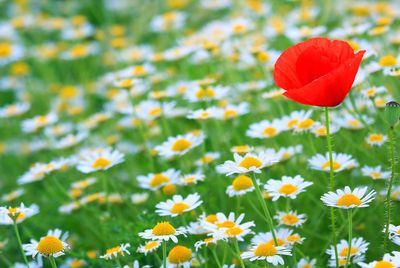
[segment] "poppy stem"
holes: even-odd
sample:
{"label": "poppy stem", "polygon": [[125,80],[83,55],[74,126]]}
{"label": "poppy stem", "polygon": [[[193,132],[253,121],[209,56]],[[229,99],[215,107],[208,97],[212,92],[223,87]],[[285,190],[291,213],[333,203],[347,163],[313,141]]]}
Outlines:
{"label": "poppy stem", "polygon": [[[328,107],[325,107],[325,115],[326,133],[328,149],[329,153],[330,167],[330,191],[334,192],[334,178],[333,167],[332,150],[330,133],[329,124],[329,114]],[[336,241],[336,233],[335,218],[334,207],[330,207],[331,220],[332,230],[332,240],[335,253],[335,257],[336,267],[339,267],[339,262],[337,246]]]}
{"label": "poppy stem", "polygon": [[17,224],[17,220],[16,218],[18,217],[13,218],[13,220],[14,230],[17,238],[18,244],[24,259],[24,261],[27,267],[29,268],[29,264],[27,258],[23,249],[21,240]]}
{"label": "poppy stem", "polygon": [[272,234],[274,240],[275,246],[279,246],[274,229],[273,221],[269,212],[268,208],[262,195],[262,193],[258,184],[257,181],[255,174],[253,172],[253,183],[255,187],[257,195],[258,198],[264,211],[266,219],[267,219],[267,223]]}
{"label": "poppy stem", "polygon": [[392,126],[389,130],[390,149],[391,151],[391,175],[386,199],[387,211],[387,217],[385,233],[383,247],[383,254],[385,254],[387,249],[387,243],[389,230],[391,211],[391,193],[395,172],[395,156],[394,151],[393,134],[393,130]]}
{"label": "poppy stem", "polygon": [[345,268],[347,268],[349,263],[350,263],[350,258],[352,246],[352,208],[348,209],[348,237],[348,250],[345,264]]}

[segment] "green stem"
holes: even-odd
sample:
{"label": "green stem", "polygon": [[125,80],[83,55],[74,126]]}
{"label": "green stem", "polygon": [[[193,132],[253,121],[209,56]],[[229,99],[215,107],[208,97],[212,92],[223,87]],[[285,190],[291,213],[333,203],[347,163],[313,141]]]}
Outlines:
{"label": "green stem", "polygon": [[391,152],[391,175],[386,199],[387,209],[387,217],[385,234],[384,239],[383,250],[383,254],[385,254],[387,249],[387,243],[389,230],[391,211],[391,192],[394,179],[395,171],[395,156],[394,151],[393,132],[393,128],[391,127],[389,131],[390,148]]}
{"label": "green stem", "polygon": [[[326,131],[326,135],[329,154],[330,166],[330,191],[334,192],[334,178],[333,165],[332,150],[330,134],[329,125],[329,116],[328,107],[325,107],[325,115]],[[330,207],[331,220],[332,230],[332,240],[334,248],[335,253],[335,257],[336,267],[339,267],[339,262],[337,246],[336,241],[336,233],[335,218],[334,207]]]}
{"label": "green stem", "polygon": [[269,212],[268,208],[262,195],[262,193],[257,182],[255,174],[253,172],[253,183],[255,187],[257,195],[265,214],[267,221],[267,223],[271,232],[276,246],[278,246],[278,244],[274,229],[273,221]]}
{"label": "green stem", "polygon": [[217,255],[215,251],[215,248],[211,250],[213,254],[215,260],[217,264],[218,268],[221,268],[221,264],[220,263]]}
{"label": "green stem", "polygon": [[51,264],[52,268],[57,268],[57,266],[55,260],[53,256],[52,255],[49,259],[49,260]]}
{"label": "green stem", "polygon": [[18,228],[17,223],[16,217],[14,220],[13,218],[14,229],[17,239],[19,247],[24,259],[24,261],[27,267],[29,268],[29,264],[26,256],[22,247],[22,244]]}
{"label": "green stem", "polygon": [[117,258],[116,257],[116,262],[118,267],[121,268],[122,268],[122,266],[119,259]]}
{"label": "green stem", "polygon": [[166,246],[166,241],[163,241],[163,268],[166,268],[167,267],[166,263],[167,265],[167,261]]}
{"label": "green stem", "polygon": [[240,255],[241,255],[237,239],[234,239],[235,242],[234,243],[237,254],[237,256],[240,262],[242,268],[245,268],[243,260]]}
{"label": "green stem", "polygon": [[351,241],[352,243],[352,209],[349,209],[348,212],[348,236],[349,234],[348,241],[348,251],[346,260],[345,264],[345,268],[347,268],[349,263],[350,257],[352,246]]}

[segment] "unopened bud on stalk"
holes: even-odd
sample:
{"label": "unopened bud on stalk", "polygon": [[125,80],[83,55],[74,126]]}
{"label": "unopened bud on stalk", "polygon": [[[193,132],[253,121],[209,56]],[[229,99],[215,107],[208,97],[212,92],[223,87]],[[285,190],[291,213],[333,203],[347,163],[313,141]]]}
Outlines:
{"label": "unopened bud on stalk", "polygon": [[398,122],[400,115],[400,105],[398,102],[394,101],[389,101],[391,102],[386,103],[385,111],[387,120],[390,126],[390,128],[393,128],[396,123]]}

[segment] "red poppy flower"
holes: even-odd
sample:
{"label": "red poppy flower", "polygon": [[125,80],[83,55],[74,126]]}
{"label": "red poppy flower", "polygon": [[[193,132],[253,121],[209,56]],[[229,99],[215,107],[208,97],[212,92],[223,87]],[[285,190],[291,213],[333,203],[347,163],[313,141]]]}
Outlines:
{"label": "red poppy flower", "polygon": [[326,38],[317,37],[295,45],[285,50],[277,60],[273,74],[276,85],[287,91],[283,94],[290,99],[303,104],[328,107],[336,106],[341,103],[350,90],[352,86],[365,50],[359,52],[355,54],[354,51],[348,43],[343,41],[337,40],[332,41]]}

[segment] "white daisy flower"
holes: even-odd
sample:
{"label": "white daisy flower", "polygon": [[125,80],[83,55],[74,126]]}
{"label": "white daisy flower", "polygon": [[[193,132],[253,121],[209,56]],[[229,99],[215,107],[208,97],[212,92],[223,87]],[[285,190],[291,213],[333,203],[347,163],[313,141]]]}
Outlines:
{"label": "white daisy flower", "polygon": [[14,219],[18,223],[20,223],[26,219],[39,213],[39,209],[38,205],[34,204],[30,205],[32,206],[26,207],[22,202],[19,207],[0,207],[0,225],[10,225],[14,223]]}
{"label": "white daisy flower", "polygon": [[172,113],[175,107],[176,103],[174,102],[169,102],[161,103],[157,101],[150,100],[146,100],[139,103],[139,105],[135,107],[136,114],[139,119],[147,121],[150,121],[160,117],[164,115],[164,116],[169,117]]}
{"label": "white daisy flower", "polygon": [[387,141],[388,137],[385,135],[380,134],[376,133],[372,133],[374,134],[367,135],[369,136],[365,138],[365,140],[369,145],[374,146],[381,146]]}
{"label": "white daisy flower", "polygon": [[226,120],[236,118],[249,112],[249,104],[245,102],[243,102],[237,105],[230,104],[223,108],[218,109],[217,112],[216,118],[220,120]]}
{"label": "white daisy flower", "polygon": [[45,257],[53,257],[55,258],[64,255],[64,251],[69,249],[69,245],[65,241],[68,236],[68,231],[62,235],[62,232],[59,228],[54,230],[49,230],[46,236],[41,238],[39,242],[33,239],[30,240],[31,244],[23,244],[22,246],[27,256],[32,255],[33,259],[38,254]]}
{"label": "white daisy flower", "polygon": [[138,181],[141,188],[148,189],[154,191],[166,185],[170,184],[174,184],[178,182],[180,171],[179,171],[172,168],[160,173],[154,174],[155,173],[150,173],[147,175],[140,175],[137,177],[137,181]]}
{"label": "white daisy flower", "polygon": [[142,204],[146,202],[149,196],[149,193],[138,193],[136,194],[132,194],[130,197],[131,200],[133,204],[137,204],[138,205]]}
{"label": "white daisy flower", "polygon": [[52,112],[49,113],[41,116],[37,116],[33,118],[22,121],[21,124],[22,131],[29,133],[34,132],[41,128],[49,125],[55,123],[58,119],[58,117],[56,113]]}
{"label": "white daisy flower", "polygon": [[112,151],[108,149],[106,150],[90,152],[84,155],[84,159],[79,161],[77,168],[80,172],[85,173],[90,173],[99,170],[106,170],[120,163],[124,162],[124,155],[117,150]]}
{"label": "white daisy flower", "polygon": [[245,175],[238,175],[234,180],[232,184],[233,185],[228,186],[226,192],[230,197],[237,196],[241,196],[249,192],[250,192],[254,191],[255,187],[254,186],[251,178]]}
{"label": "white daisy flower", "polygon": [[247,152],[245,156],[241,156],[234,152],[234,161],[228,160],[224,164],[217,166],[217,171],[220,173],[224,173],[228,176],[237,173],[241,174],[251,172],[257,173],[261,173],[261,169],[270,166],[279,161],[275,156],[268,155],[263,151],[258,154],[252,153],[248,153]]}
{"label": "white daisy flower", "polygon": [[282,212],[278,211],[277,214],[279,214],[273,217],[278,220],[280,225],[285,225],[297,227],[301,226],[306,220],[307,217],[306,214],[297,214],[297,212],[293,211],[286,212]]}
{"label": "white daisy flower", "polygon": [[217,85],[218,86],[214,86],[200,87],[194,90],[187,90],[184,94],[184,98],[189,101],[191,102],[208,101],[215,100],[219,100],[223,98],[228,95],[228,92],[232,90],[229,86],[225,86]]}
{"label": "white daisy flower", "polygon": [[307,259],[302,258],[302,260],[301,258],[297,265],[298,268],[315,268],[316,266],[316,261],[318,260],[314,259],[313,259],[309,261],[305,260]]}
{"label": "white daisy flower", "polygon": [[375,180],[385,179],[390,178],[391,174],[391,172],[389,171],[382,171],[382,167],[381,166],[371,167],[366,165],[361,169],[363,176],[365,176],[370,177]]}
{"label": "white daisy flower", "polygon": [[215,107],[210,107],[206,109],[201,109],[190,111],[188,115],[187,116],[188,119],[204,120],[213,119],[217,117],[218,113],[218,109]]}
{"label": "white daisy flower", "polygon": [[389,253],[385,253],[382,260],[378,261],[374,261],[367,264],[362,262],[358,263],[359,266],[363,268],[367,268],[386,267],[396,268],[400,267],[400,252],[396,251],[394,251],[392,252],[393,256]]}
{"label": "white daisy flower", "polygon": [[[355,159],[352,158],[352,156],[347,154],[341,153],[332,152],[333,167],[333,171],[335,172],[339,172],[343,170],[352,168],[358,165],[358,164]],[[308,161],[309,166],[313,169],[318,170],[329,172],[330,170],[330,165],[329,152],[327,152],[324,157],[322,154],[318,154],[314,156],[310,159]]]}
{"label": "white daisy flower", "polygon": [[[352,238],[351,245],[350,254],[350,258],[357,256],[363,255],[368,249],[368,247],[370,243],[366,242],[362,237],[358,238]],[[338,245],[337,243],[337,249],[339,256],[340,259],[345,259],[347,258],[348,250],[349,250],[348,241],[344,239],[342,239]],[[331,246],[326,252],[330,257],[331,259],[335,259],[335,251],[333,246]]]}
{"label": "white daisy flower", "polygon": [[13,201],[21,196],[25,193],[25,190],[21,188],[20,188],[6,194],[2,195],[1,200],[7,202]]}
{"label": "white daisy flower", "polygon": [[346,209],[350,209],[358,207],[368,207],[370,202],[375,198],[376,191],[371,191],[370,193],[366,194],[368,187],[356,187],[352,192],[350,187],[346,186],[343,190],[339,188],[336,192],[329,192],[325,194],[320,199],[328,206],[336,207]]}
{"label": "white daisy flower", "polygon": [[198,183],[199,182],[204,181],[205,175],[197,171],[198,172],[194,173],[184,175],[183,174],[179,180],[179,184],[184,185],[193,185]]}
{"label": "white daisy flower", "polygon": [[141,232],[138,234],[141,238],[155,240],[160,240],[167,241],[171,239],[174,243],[175,243],[179,242],[176,236],[180,235],[184,235],[185,237],[186,230],[184,227],[180,227],[176,229],[168,222],[166,220],[165,222],[161,222],[157,223],[155,227],[152,229],[148,229],[143,232]]}
{"label": "white daisy flower", "polygon": [[[357,130],[365,127],[361,121],[357,118],[356,118],[354,114],[347,113],[339,117],[335,118],[333,122],[337,124],[338,126],[349,129],[353,130]],[[362,117],[365,123],[368,124],[372,124],[374,121],[374,119],[369,117],[365,115],[362,115]]]}
{"label": "white daisy flower", "polygon": [[264,189],[270,194],[268,195],[272,197],[272,201],[276,201],[281,197],[288,197],[292,199],[295,199],[299,193],[304,192],[307,187],[313,185],[313,182],[309,182],[305,181],[300,175],[296,175],[294,178],[287,176],[282,176],[282,180],[277,180],[271,179],[266,182],[268,183],[264,185]]}
{"label": "white daisy flower", "polygon": [[156,240],[148,242],[145,245],[141,245],[137,250],[137,252],[143,253],[146,257],[147,253],[150,253],[155,251],[161,246],[161,242]]}
{"label": "white daisy flower", "polygon": [[215,160],[216,159],[220,158],[220,155],[222,155],[218,152],[207,152],[203,155],[205,156],[201,158],[194,163],[199,166],[200,166],[204,164],[209,164]]}
{"label": "white daisy flower", "polygon": [[372,87],[365,89],[361,91],[361,94],[366,97],[371,98],[375,97],[377,94],[382,93],[387,91],[386,87],[382,86],[378,87],[373,86],[375,87]]}
{"label": "white daisy flower", "polygon": [[10,104],[0,108],[0,118],[6,118],[15,116],[20,115],[24,113],[29,110],[30,106],[30,103],[24,102],[19,102],[11,104]]}
{"label": "white daisy flower", "polygon": [[280,150],[276,153],[281,161],[287,160],[288,159],[294,155],[297,154],[301,153],[303,150],[303,145],[297,145],[295,146],[283,147],[279,149]]}
{"label": "white daisy flower", "polygon": [[[318,137],[326,137],[327,133],[326,126],[323,124],[319,122],[314,122],[316,123],[312,126],[311,131],[313,133]],[[331,135],[339,131],[340,129],[341,128],[337,125],[333,123],[330,123],[329,130]]]}
{"label": "white daisy flower", "polygon": [[160,145],[155,147],[155,149],[158,153],[160,155],[169,158],[177,155],[181,156],[185,154],[190,150],[199,145],[204,141],[205,137],[205,136],[201,134],[197,136],[196,136],[191,133],[190,133],[183,135],[179,135],[175,137],[169,137],[167,141],[166,141]]}
{"label": "white daisy flower", "polygon": [[169,216],[174,217],[180,215],[181,215],[185,212],[191,211],[201,205],[203,201],[200,200],[200,195],[196,193],[188,195],[184,200],[181,195],[174,195],[172,199],[168,200],[165,202],[161,202],[156,205],[157,210],[156,211],[157,214],[161,216]]}
{"label": "white daisy flower", "polygon": [[254,138],[271,138],[277,135],[286,129],[284,125],[280,119],[274,119],[272,122],[268,120],[264,120],[260,122],[251,124],[246,132],[246,136]]}
{"label": "white daisy flower", "polygon": [[244,259],[248,259],[251,261],[261,260],[265,260],[269,263],[272,263],[273,265],[284,264],[284,259],[279,255],[286,255],[291,256],[291,252],[290,249],[282,245],[278,242],[279,245],[277,247],[275,244],[271,234],[269,233],[259,233],[253,237],[251,241],[252,245],[249,251],[244,252],[240,255]]}
{"label": "white daisy flower", "polygon": [[201,247],[202,245],[206,245],[207,246],[211,244],[214,245],[216,245],[219,240],[218,239],[214,237],[210,237],[200,241],[197,241],[194,245],[196,249],[197,252]]}
{"label": "white daisy flower", "polygon": [[129,242],[124,244],[120,244],[122,245],[118,246],[108,249],[107,250],[105,255],[99,257],[107,260],[109,260],[115,258],[119,255],[120,255],[124,256],[126,252],[126,254],[130,255],[130,253],[127,248],[131,247],[130,246]]}
{"label": "white daisy flower", "polygon": [[209,233],[209,230],[205,229],[202,225],[201,222],[189,222],[187,229],[188,233],[192,234],[201,235]]}

